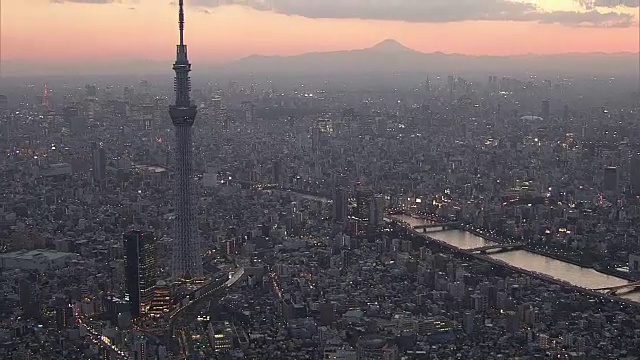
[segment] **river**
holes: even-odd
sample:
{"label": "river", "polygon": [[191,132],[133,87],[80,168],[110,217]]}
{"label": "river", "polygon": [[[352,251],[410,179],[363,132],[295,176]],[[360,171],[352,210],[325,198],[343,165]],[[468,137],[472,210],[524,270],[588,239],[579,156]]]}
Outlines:
{"label": "river", "polygon": [[[586,268],[524,250],[515,250],[488,255],[492,258],[503,261],[514,266],[528,271],[541,273],[583,288],[594,289],[604,287],[622,285],[630,282],[624,279],[602,273],[590,268]],[[462,249],[471,249],[494,244],[495,243],[478,236],[462,230],[448,230],[444,231],[427,232],[425,235]],[[405,222],[412,226],[431,224],[428,220],[414,218],[406,215],[395,215],[391,218]],[[640,303],[640,292],[629,294],[622,294],[620,297]]]}

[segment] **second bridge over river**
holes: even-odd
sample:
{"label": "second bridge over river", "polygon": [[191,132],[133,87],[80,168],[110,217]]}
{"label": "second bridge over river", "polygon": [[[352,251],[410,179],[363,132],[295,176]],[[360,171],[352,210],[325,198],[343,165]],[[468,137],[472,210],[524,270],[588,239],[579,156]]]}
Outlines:
{"label": "second bridge over river", "polygon": [[442,230],[441,225],[432,220],[421,217],[402,214],[388,216],[389,220],[399,222],[413,234],[424,238],[428,241],[436,242],[470,255],[480,256],[489,260],[496,260],[532,274],[540,274],[577,287],[604,296],[614,296],[626,302],[640,303],[640,284],[618,277],[604,273],[590,267],[585,267],[529,250],[523,243],[516,243],[498,242],[489,235],[485,237],[480,232],[470,231],[462,226],[449,230]]}
{"label": "second bridge over river", "polygon": [[640,290],[640,281],[635,281],[637,282],[631,282],[631,283],[614,286],[597,288],[592,290],[606,292],[606,293],[611,295],[615,295],[621,290],[627,289],[626,293],[634,292]]}

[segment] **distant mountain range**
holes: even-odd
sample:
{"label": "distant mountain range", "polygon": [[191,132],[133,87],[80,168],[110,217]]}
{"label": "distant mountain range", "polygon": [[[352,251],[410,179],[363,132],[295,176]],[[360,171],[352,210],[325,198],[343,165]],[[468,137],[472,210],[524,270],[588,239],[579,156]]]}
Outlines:
{"label": "distant mountain range", "polygon": [[303,73],[307,74],[347,74],[392,72],[405,73],[418,72],[427,73],[489,73],[504,74],[529,72],[536,73],[609,75],[614,76],[639,74],[640,55],[631,53],[609,54],[599,53],[579,54],[503,56],[473,56],[456,54],[432,53],[423,53],[409,48],[394,40],[386,40],[369,48],[358,50],[315,53],[284,57],[278,56],[263,56],[255,55],[224,65],[222,69],[232,72],[249,72],[259,74]]}
{"label": "distant mountain range", "polygon": [[[640,57],[638,53],[627,53],[609,54],[605,53],[507,56],[473,56],[457,54],[431,53],[423,53],[409,48],[394,40],[386,40],[371,47],[358,50],[310,53],[293,56],[268,56],[254,55],[222,65],[218,64],[208,64],[193,58],[194,72],[210,74],[216,78],[250,74],[267,76],[288,75],[313,75],[317,76],[342,75],[412,73],[449,74],[491,74],[499,76],[510,75],[519,76],[528,73],[570,76],[574,75],[623,76],[640,76]],[[131,61],[55,65],[28,63],[17,61],[3,61],[0,76],[57,75],[110,75],[137,74],[141,75],[172,74],[171,61],[129,60]]]}

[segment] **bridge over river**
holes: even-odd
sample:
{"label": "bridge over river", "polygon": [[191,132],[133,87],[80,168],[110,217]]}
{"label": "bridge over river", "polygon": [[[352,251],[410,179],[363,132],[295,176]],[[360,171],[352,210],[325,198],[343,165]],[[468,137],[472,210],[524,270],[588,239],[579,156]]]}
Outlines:
{"label": "bridge over river", "polygon": [[505,251],[509,251],[521,249],[525,248],[526,244],[522,243],[514,243],[510,244],[499,244],[489,245],[477,248],[466,250],[473,253],[487,253],[492,250]]}
{"label": "bridge over river", "polygon": [[[591,268],[583,267],[528,251],[520,244],[505,245],[496,243],[466,231],[458,230],[431,231],[426,233],[416,230],[424,226],[435,227],[435,222],[406,215],[393,215],[387,217],[392,220],[397,221],[412,229],[415,234],[428,239],[433,239],[458,249],[477,255],[483,250],[485,250],[487,258],[496,260],[527,272],[541,274],[578,287],[596,291],[609,295],[615,295],[623,299],[640,303],[640,291],[636,291],[640,286],[627,280],[599,272]],[[491,249],[502,249],[510,251],[491,252]]]}
{"label": "bridge over river", "polygon": [[615,295],[621,290],[627,289],[626,295],[627,294],[640,290],[640,281],[635,281],[637,282],[633,282],[626,284],[614,286],[600,288],[594,289],[592,290],[600,291],[604,291],[608,294]]}

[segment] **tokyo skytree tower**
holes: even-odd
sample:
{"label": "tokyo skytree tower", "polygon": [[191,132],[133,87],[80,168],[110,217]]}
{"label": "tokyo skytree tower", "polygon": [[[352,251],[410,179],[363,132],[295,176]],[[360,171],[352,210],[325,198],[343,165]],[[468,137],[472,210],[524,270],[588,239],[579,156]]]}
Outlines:
{"label": "tokyo skytree tower", "polygon": [[175,226],[174,246],[172,257],[172,278],[177,279],[184,279],[197,278],[203,276],[202,258],[195,214],[195,198],[193,190],[192,128],[197,112],[196,106],[191,103],[190,96],[191,84],[189,76],[191,69],[187,54],[187,47],[184,43],[184,0],[179,0],[179,28],[180,42],[177,48],[177,57],[172,69],[175,71],[174,87],[176,96],[175,104],[170,106],[169,113],[176,131],[176,164],[177,176],[175,204],[177,216]]}

